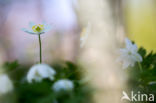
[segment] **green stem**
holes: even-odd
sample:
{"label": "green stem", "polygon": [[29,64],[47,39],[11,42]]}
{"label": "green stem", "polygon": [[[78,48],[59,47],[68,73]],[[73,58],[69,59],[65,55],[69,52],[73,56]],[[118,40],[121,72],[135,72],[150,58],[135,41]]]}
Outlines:
{"label": "green stem", "polygon": [[40,34],[38,34],[39,41],[39,45],[40,49],[39,47],[40,54],[39,52],[40,60],[40,65],[42,62],[42,47]]}
{"label": "green stem", "polygon": [[140,62],[138,62],[138,65],[141,72],[143,71],[142,67]]}

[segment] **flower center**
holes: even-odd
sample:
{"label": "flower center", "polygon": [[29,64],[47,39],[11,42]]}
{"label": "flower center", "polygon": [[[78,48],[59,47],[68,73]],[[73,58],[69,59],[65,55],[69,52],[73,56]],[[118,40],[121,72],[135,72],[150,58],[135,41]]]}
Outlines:
{"label": "flower center", "polygon": [[37,77],[41,77],[41,75],[37,72],[39,71],[35,71],[35,76]]}
{"label": "flower center", "polygon": [[36,26],[35,24],[32,28],[33,31],[36,32],[42,32],[43,28],[44,30],[44,25],[38,24]]}

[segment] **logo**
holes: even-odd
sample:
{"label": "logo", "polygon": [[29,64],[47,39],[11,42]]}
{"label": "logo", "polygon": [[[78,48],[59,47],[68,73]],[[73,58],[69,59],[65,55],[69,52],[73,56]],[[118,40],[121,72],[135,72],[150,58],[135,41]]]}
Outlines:
{"label": "logo", "polygon": [[123,93],[123,95],[121,99],[121,101],[125,100],[132,101],[137,101],[135,102],[140,101],[154,101],[154,94],[143,94],[139,91],[136,93],[133,91],[130,92],[130,97],[125,91],[121,92]]}

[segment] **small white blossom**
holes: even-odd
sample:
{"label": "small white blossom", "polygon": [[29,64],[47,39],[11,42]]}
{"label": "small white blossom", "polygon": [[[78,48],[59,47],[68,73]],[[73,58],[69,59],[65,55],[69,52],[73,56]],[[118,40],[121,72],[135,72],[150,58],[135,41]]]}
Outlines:
{"label": "small white blossom", "polygon": [[138,48],[137,48],[136,44],[134,44],[127,38],[125,39],[126,47],[121,49],[120,50],[120,57],[118,58],[118,62],[119,61],[123,62],[123,68],[125,69],[129,67],[129,66],[133,67],[134,66],[136,62],[141,62],[142,61],[142,57],[141,56],[138,52]]}
{"label": "small white blossom", "polygon": [[22,32],[23,31],[30,34],[42,34],[50,30],[51,28],[51,26],[45,23],[41,24],[36,24],[32,22],[29,23],[30,30],[26,29],[27,28],[22,28]]}
{"label": "small white blossom", "polygon": [[90,32],[91,26],[91,25],[92,24],[88,23],[87,27],[83,28],[83,29],[80,35],[80,47],[82,48],[85,44],[88,38]]}
{"label": "small white blossom", "polygon": [[7,93],[13,90],[13,86],[12,82],[9,78],[8,75],[4,74],[0,74],[0,95],[6,94]]}
{"label": "small white blossom", "polygon": [[33,66],[32,66],[29,71],[27,75],[27,81],[30,83],[32,83],[33,80],[37,82],[41,82],[43,78],[44,79],[47,78],[51,80],[54,80],[54,75],[56,74],[55,70],[48,65],[46,64],[37,64]]}
{"label": "small white blossom", "polygon": [[72,81],[65,79],[61,79],[63,80],[58,80],[58,81],[54,83],[53,87],[52,87],[55,92],[58,92],[62,90],[67,91],[68,90],[72,90],[74,87],[74,85]]}

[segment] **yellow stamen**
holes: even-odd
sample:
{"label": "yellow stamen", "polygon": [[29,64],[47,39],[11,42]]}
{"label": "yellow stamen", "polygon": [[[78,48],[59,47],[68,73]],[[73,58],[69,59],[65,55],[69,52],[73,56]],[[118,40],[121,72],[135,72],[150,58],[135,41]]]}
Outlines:
{"label": "yellow stamen", "polygon": [[81,34],[80,33],[80,38],[81,38],[85,37],[86,33],[86,28],[83,28]]}
{"label": "yellow stamen", "polygon": [[36,26],[35,24],[32,28],[33,31],[36,32],[42,32],[43,28],[44,30],[44,25],[38,24]]}

